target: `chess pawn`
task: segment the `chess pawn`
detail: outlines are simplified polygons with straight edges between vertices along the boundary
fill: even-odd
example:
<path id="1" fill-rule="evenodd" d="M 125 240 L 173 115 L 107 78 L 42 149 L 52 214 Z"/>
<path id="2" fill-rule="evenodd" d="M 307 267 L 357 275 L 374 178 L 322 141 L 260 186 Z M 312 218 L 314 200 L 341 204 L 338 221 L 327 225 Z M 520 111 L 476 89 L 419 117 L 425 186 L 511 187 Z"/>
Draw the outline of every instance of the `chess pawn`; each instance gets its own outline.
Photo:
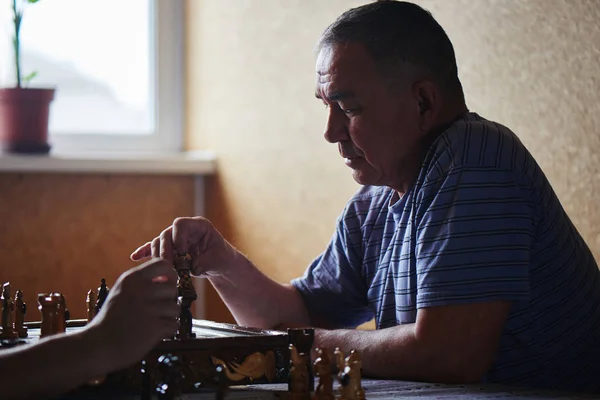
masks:
<path id="1" fill-rule="evenodd" d="M 2 303 L 2 308 L 1 323 L 2 331 L 0 334 L 0 339 L 17 339 L 17 332 L 15 332 L 13 328 L 14 324 L 14 303 L 11 297 L 10 292 L 10 283 L 5 283 L 2 288 L 2 295 L 1 299 Z"/>
<path id="2" fill-rule="evenodd" d="M 314 400 L 334 400 L 332 367 L 332 361 L 328 349 L 324 348 L 316 349 L 317 354 L 317 358 L 314 363 L 314 373 L 319 379 L 319 381 L 315 393 Z"/>
<path id="3" fill-rule="evenodd" d="M 88 323 L 92 321 L 96 314 L 96 310 L 95 307 L 97 299 L 96 294 L 92 289 L 90 289 L 87 294 L 86 300 L 87 312 L 87 321 Z"/>
<path id="4" fill-rule="evenodd" d="M 54 335 L 59 324 L 58 320 L 59 316 L 59 305 L 60 297 L 43 293 L 38 295 L 38 299 L 39 309 L 42 315 L 40 337 L 44 337 Z"/>
<path id="5" fill-rule="evenodd" d="M 26 313 L 26 305 L 23 299 L 23 293 L 21 290 L 17 290 L 14 301 L 15 307 L 14 330 L 19 338 L 25 338 L 28 336 L 27 329 L 24 325 L 24 320 Z"/>
<path id="6" fill-rule="evenodd" d="M 292 400 L 310 400 L 311 398 L 310 392 L 309 357 L 305 354 L 299 354 L 294 344 L 289 344 L 290 356 L 290 367 L 288 387 L 289 395 Z"/>

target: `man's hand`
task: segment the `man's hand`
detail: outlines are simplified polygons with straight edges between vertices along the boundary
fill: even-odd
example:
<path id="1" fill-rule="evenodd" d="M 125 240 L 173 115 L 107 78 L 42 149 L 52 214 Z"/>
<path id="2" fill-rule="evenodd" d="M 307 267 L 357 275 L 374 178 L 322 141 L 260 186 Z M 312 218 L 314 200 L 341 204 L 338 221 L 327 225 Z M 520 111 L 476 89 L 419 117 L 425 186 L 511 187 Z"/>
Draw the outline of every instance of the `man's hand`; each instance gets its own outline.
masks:
<path id="1" fill-rule="evenodd" d="M 177 328 L 176 320 L 180 309 L 176 302 L 177 290 L 177 274 L 170 262 L 160 259 L 153 259 L 122 274 L 112 288 L 100 312 L 89 325 L 89 335 L 94 338 L 95 345 L 103 347 L 103 362 L 115 369 L 126 367 L 142 359 L 145 354 L 162 339 L 172 336 Z"/>
<path id="2" fill-rule="evenodd" d="M 188 253 L 192 256 L 193 264 L 191 273 L 196 276 L 218 276 L 223 274 L 233 263 L 239 252 L 229 244 L 209 221 L 201 216 L 191 218 L 178 218 L 158 236 L 135 250 L 131 255 L 132 261 L 138 261 L 153 257 L 158 257 L 172 261 L 176 255 Z"/>

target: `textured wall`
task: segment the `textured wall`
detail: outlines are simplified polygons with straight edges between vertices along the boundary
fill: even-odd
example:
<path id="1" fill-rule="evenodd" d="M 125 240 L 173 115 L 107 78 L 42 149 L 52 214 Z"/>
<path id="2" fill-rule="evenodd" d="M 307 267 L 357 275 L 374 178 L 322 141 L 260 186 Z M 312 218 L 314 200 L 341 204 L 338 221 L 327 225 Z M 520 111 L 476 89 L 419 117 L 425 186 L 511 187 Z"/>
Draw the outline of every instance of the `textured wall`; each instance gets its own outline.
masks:
<path id="1" fill-rule="evenodd" d="M 338 14 L 362 1 L 336 0 L 188 0 L 188 127 L 190 147 L 215 149 L 219 157 L 219 177 L 211 185 L 208 214 L 225 235 L 243 250 L 269 275 L 280 281 L 286 281 L 302 272 L 309 261 L 323 249 L 333 230 L 335 219 L 356 186 L 333 146 L 323 141 L 322 134 L 326 114 L 323 106 L 313 98 L 314 72 L 313 47 L 320 33 Z M 600 2 L 579 0 L 430 0 L 417 2 L 432 11 L 454 41 L 469 108 L 488 118 L 494 118 L 515 130 L 542 165 L 568 211 L 598 257 L 600 253 L 600 211 L 595 205 L 599 189 L 600 109 L 599 81 L 600 41 Z"/>
<path id="2" fill-rule="evenodd" d="M 37 293 L 58 291 L 64 294 L 73 318 L 84 318 L 86 293 L 91 288 L 97 288 L 103 276 L 111 286 L 121 273 L 135 264 L 129 260 L 129 254 L 139 245 L 152 238 L 178 216 L 193 213 L 193 178 L 182 177 L 24 174 L 0 174 L 0 282 L 11 281 L 13 293 L 18 288 L 23 289 L 28 308 L 27 320 L 40 320 L 40 314 L 37 308 Z"/>

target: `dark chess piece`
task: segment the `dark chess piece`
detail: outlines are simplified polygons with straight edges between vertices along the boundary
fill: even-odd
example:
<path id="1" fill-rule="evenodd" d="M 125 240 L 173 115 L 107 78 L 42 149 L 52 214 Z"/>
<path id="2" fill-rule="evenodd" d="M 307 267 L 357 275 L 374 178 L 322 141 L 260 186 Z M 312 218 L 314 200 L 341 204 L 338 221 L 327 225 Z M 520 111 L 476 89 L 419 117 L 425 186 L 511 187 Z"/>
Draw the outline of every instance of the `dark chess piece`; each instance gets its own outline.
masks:
<path id="1" fill-rule="evenodd" d="M 227 393 L 228 385 L 228 380 L 226 374 L 225 367 L 222 365 L 217 365 L 215 368 L 215 380 L 217 384 L 217 388 L 215 396 L 215 400 L 224 400 Z"/>
<path id="2" fill-rule="evenodd" d="M 184 339 L 193 338 L 196 336 L 192 331 L 192 322 L 191 305 L 198 297 L 192 282 L 190 273 L 192 265 L 192 259 L 190 253 L 175 257 L 174 267 L 178 274 L 177 289 L 178 287 L 178 302 L 181 308 L 179 320 L 179 326 L 175 336 L 178 339 Z"/>
<path id="3" fill-rule="evenodd" d="M 101 309 L 101 308 L 105 301 L 108 296 L 110 289 L 106 284 L 106 280 L 102 277 L 100 286 L 98 289 L 98 294 L 95 306 L 95 315 L 97 315 Z"/>
<path id="4" fill-rule="evenodd" d="M 86 300 L 87 316 L 87 323 L 91 322 L 93 318 L 94 318 L 96 313 L 96 309 L 95 308 L 97 299 L 96 294 L 92 289 L 90 289 L 87 294 Z"/>
<path id="5" fill-rule="evenodd" d="M 180 313 L 178 321 L 179 325 L 176 334 L 176 338 L 181 339 L 194 338 L 195 334 L 192 332 L 193 326 L 193 319 L 190 307 L 189 306 L 185 306 L 182 297 L 178 297 L 178 303 L 180 307 Z"/>
<path id="6" fill-rule="evenodd" d="M 3 285 L 2 290 L 2 295 L 0 299 L 2 304 L 1 325 L 2 330 L 0 333 L 0 339 L 7 340 L 12 340 L 17 339 L 17 332 L 14 331 L 14 303 L 11 297 L 10 290 L 10 283 L 7 282 Z"/>
<path id="7" fill-rule="evenodd" d="M 59 317 L 59 307 L 60 297 L 42 293 L 38 295 L 39 309 L 42 315 L 41 324 L 40 337 L 44 337 L 56 334 L 60 324 Z"/>
<path id="8" fill-rule="evenodd" d="M 171 354 L 160 355 L 158 362 L 158 373 L 160 378 L 156 387 L 155 392 L 157 393 L 158 399 L 165 400 L 173 400 L 182 393 L 181 383 L 184 378 L 180 359 L 178 357 Z"/>
<path id="9" fill-rule="evenodd" d="M 66 306 L 66 300 L 63 294 L 59 293 L 54 293 L 50 295 L 57 298 L 58 298 L 58 306 L 57 317 L 56 322 L 55 333 L 65 332 L 66 330 L 67 320 L 70 319 L 70 313 Z"/>
<path id="10" fill-rule="evenodd" d="M 14 301 L 15 307 L 14 330 L 17 334 L 19 338 L 25 338 L 28 336 L 27 327 L 24 326 L 24 321 L 26 313 L 27 308 L 25 303 L 23 299 L 23 293 L 21 290 L 17 290 Z"/>
<path id="11" fill-rule="evenodd" d="M 315 393 L 314 400 L 334 400 L 332 367 L 332 361 L 328 349 L 324 348 L 320 348 L 316 350 L 318 356 L 314 363 L 314 373 L 319 379 L 319 381 Z"/>

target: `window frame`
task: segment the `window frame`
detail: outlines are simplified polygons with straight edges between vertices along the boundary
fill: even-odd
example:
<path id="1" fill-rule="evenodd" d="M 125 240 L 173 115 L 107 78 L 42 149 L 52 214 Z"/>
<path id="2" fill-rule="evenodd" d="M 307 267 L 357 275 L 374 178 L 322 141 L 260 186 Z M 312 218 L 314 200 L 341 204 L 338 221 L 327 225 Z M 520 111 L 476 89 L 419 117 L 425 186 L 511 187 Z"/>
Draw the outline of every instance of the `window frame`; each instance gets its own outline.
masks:
<path id="1" fill-rule="evenodd" d="M 155 131 L 150 135 L 130 134 L 99 134 L 89 133 L 73 134 L 49 133 L 49 140 L 53 153 L 93 153 L 97 152 L 124 153 L 178 153 L 183 151 L 184 137 L 184 6 L 184 0 L 150 0 L 150 17 L 154 24 L 151 34 L 150 56 L 152 72 L 153 84 L 150 88 L 154 101 Z M 58 84 L 56 90 L 61 90 Z"/>

